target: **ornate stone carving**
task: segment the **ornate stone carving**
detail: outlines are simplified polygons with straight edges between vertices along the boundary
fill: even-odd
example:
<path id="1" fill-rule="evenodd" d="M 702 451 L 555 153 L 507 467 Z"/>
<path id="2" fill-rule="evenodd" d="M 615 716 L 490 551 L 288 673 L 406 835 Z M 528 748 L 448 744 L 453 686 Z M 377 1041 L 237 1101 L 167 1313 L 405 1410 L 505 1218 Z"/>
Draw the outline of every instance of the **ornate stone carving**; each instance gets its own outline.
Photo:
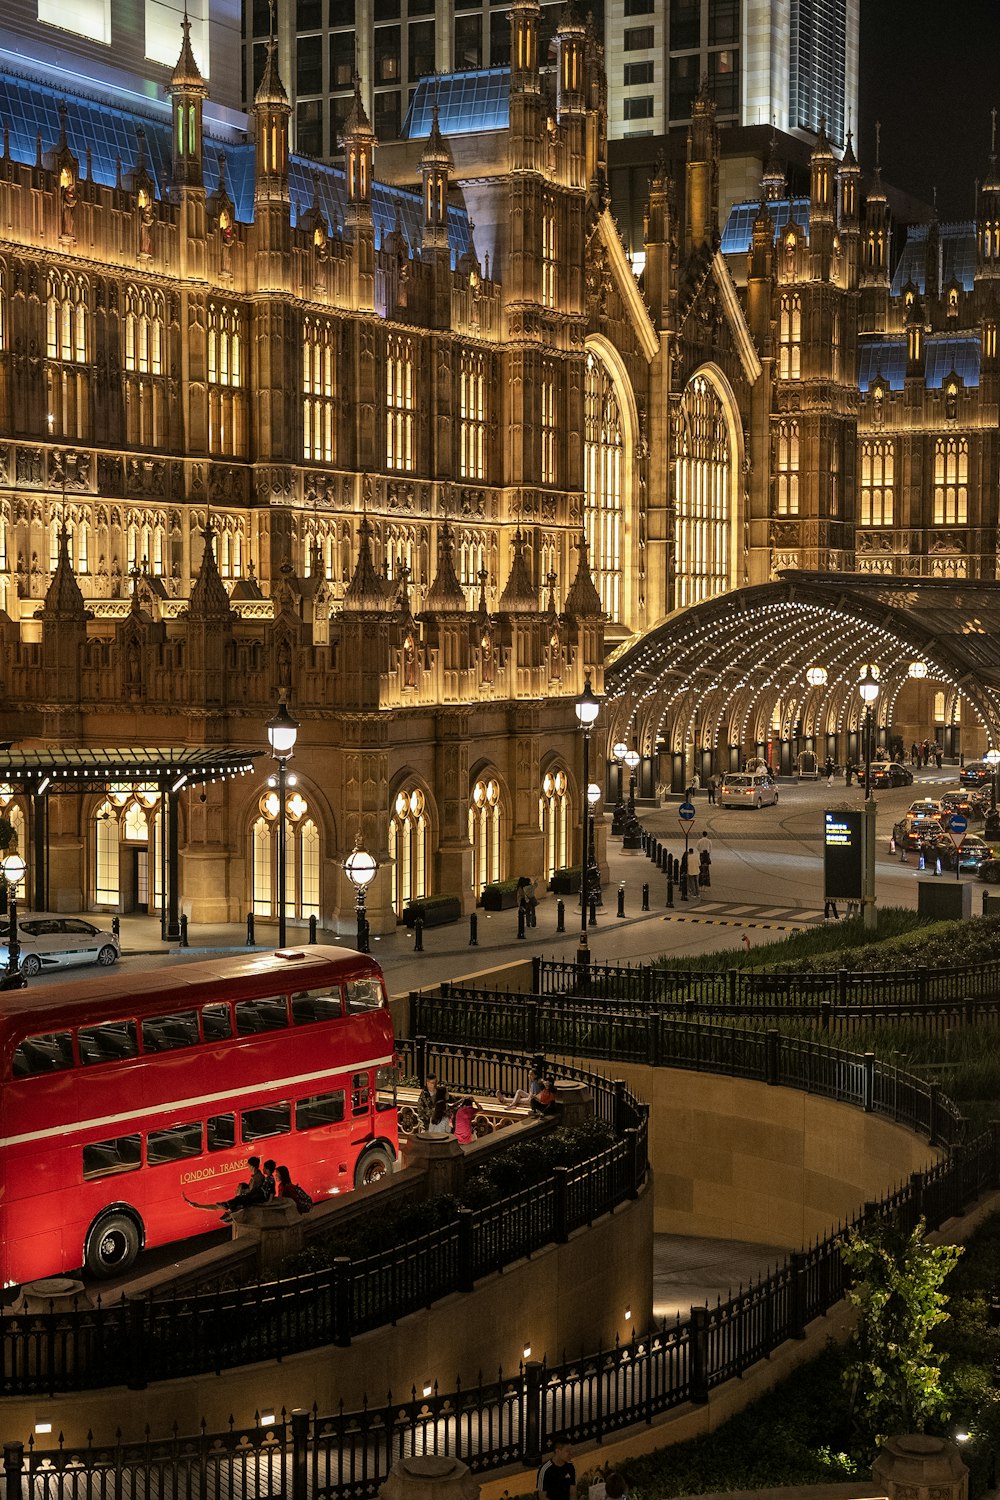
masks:
<path id="1" fill-rule="evenodd" d="M 254 491 L 257 499 L 266 502 L 272 502 L 276 500 L 293 500 L 295 492 L 295 479 L 292 470 L 284 466 L 265 466 L 254 470 Z M 307 489 L 310 481 L 324 476 L 309 474 L 306 478 Z"/>
<path id="2" fill-rule="evenodd" d="M 210 499 L 214 502 L 225 503 L 243 503 L 244 496 L 243 470 L 233 465 L 210 464 L 208 482 Z"/>
<path id="3" fill-rule="evenodd" d="M 163 497 L 167 492 L 167 463 L 159 460 L 131 458 L 127 460 L 125 488 L 129 494 L 133 494 Z"/>
<path id="4" fill-rule="evenodd" d="M 92 454 L 76 450 L 56 450 L 51 451 L 49 455 L 49 482 L 52 486 L 84 491 L 91 490 Z"/>
<path id="5" fill-rule="evenodd" d="M 20 484 L 41 485 L 45 482 L 43 453 L 41 449 L 36 448 L 18 447 L 16 461 L 16 482 Z"/>

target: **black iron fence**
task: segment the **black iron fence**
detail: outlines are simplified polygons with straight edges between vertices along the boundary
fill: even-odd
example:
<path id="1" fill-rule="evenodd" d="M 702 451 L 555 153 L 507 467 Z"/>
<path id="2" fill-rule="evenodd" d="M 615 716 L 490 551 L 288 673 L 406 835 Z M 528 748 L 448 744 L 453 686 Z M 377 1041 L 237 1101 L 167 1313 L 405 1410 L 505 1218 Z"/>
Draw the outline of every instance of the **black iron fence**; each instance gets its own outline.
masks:
<path id="1" fill-rule="evenodd" d="M 444 985 L 438 995 L 415 991 L 410 998 L 410 1027 L 417 1034 L 430 1031 L 439 1039 L 436 1048 L 471 1038 L 484 1045 L 510 1047 L 532 1055 L 582 1057 L 612 1056 L 620 1063 L 668 1066 L 759 1080 L 770 1085 L 798 1088 L 885 1116 L 926 1136 L 931 1143 L 949 1148 L 963 1140 L 966 1122 L 937 1084 L 915 1076 L 868 1053 L 846 1051 L 822 1042 L 769 1029 L 677 1019 L 647 1007 L 621 1008 L 556 998 L 458 990 Z"/>
<path id="2" fill-rule="evenodd" d="M 487 1207 L 461 1211 L 454 1221 L 362 1260 L 336 1259 L 331 1269 L 236 1288 L 129 1301 L 37 1314 L 3 1313 L 0 1319 L 0 1393 L 6 1395 L 48 1394 L 126 1384 L 136 1390 L 151 1382 L 236 1367 L 327 1345 L 348 1346 L 355 1336 L 397 1320 L 459 1290 L 470 1290 L 476 1278 L 557 1241 L 638 1193 L 647 1164 L 647 1108 L 624 1088 L 586 1070 L 568 1069 L 565 1074 L 591 1087 L 597 1116 L 615 1129 L 613 1144 L 577 1166 L 556 1169 L 548 1179 Z M 420 1058 L 413 1044 L 400 1043 L 407 1065 L 424 1077 L 427 1069 L 456 1087 L 495 1093 L 525 1079 L 530 1058 L 507 1051 L 490 1055 L 480 1049 L 422 1045 Z"/>
<path id="3" fill-rule="evenodd" d="M 845 1230 L 863 1222 L 862 1215 L 812 1247 L 793 1254 L 769 1275 L 712 1308 L 692 1308 L 689 1318 L 633 1336 L 629 1342 L 552 1364 L 527 1362 L 512 1376 L 442 1393 L 435 1385 L 406 1399 L 354 1411 L 281 1413 L 275 1424 L 167 1440 L 44 1450 L 10 1441 L 4 1445 L 6 1500 L 105 1500 L 118 1495 L 166 1495 L 201 1500 L 228 1494 L 272 1500 L 365 1500 L 376 1495 L 395 1459 L 414 1454 L 454 1455 L 479 1472 L 520 1464 L 533 1467 L 558 1433 L 575 1442 L 596 1441 L 688 1402 L 706 1402 L 712 1389 L 747 1370 L 836 1304 L 846 1289 L 840 1247 Z M 956 1146 L 949 1157 L 864 1210 L 864 1220 L 893 1219 L 908 1231 L 923 1217 L 932 1228 L 964 1210 L 981 1191 L 998 1184 L 998 1137 L 995 1128 L 969 1144 Z"/>
<path id="4" fill-rule="evenodd" d="M 743 1007 L 818 1007 L 823 1003 L 838 1011 L 898 1006 L 919 1012 L 928 1006 L 951 1010 L 961 1015 L 990 1009 L 994 1017 L 1000 1013 L 1000 963 L 955 964 L 944 968 L 923 967 L 876 972 L 840 969 L 817 973 L 786 969 L 732 968 L 710 972 L 675 970 L 649 965 L 626 966 L 592 963 L 582 968 L 575 963 L 537 957 L 532 958 L 532 991 L 543 996 L 562 995 L 667 1008 L 685 1005 Z"/>

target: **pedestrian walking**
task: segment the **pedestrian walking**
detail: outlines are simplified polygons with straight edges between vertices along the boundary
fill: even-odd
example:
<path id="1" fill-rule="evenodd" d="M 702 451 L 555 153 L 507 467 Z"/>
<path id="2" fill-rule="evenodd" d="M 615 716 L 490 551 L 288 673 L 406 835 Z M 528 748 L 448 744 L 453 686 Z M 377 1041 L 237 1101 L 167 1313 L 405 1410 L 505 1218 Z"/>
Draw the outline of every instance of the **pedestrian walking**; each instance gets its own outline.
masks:
<path id="1" fill-rule="evenodd" d="M 943 764 L 943 755 L 942 748 L 939 743 L 934 742 L 932 749 L 937 769 L 941 769 Z"/>
<path id="2" fill-rule="evenodd" d="M 716 796 L 718 785 L 718 776 L 713 772 L 708 779 L 707 785 L 708 801 L 709 805 L 716 805 Z"/>
<path id="3" fill-rule="evenodd" d="M 708 834 L 707 830 L 703 830 L 701 836 L 695 846 L 699 859 L 698 885 L 702 889 L 711 887 L 711 866 L 712 842 Z"/>
<path id="4" fill-rule="evenodd" d="M 853 758 L 848 757 L 845 766 L 845 787 L 851 787 L 857 771 Z"/>
<path id="5" fill-rule="evenodd" d="M 835 768 L 832 758 L 827 757 L 824 767 L 824 775 L 826 778 L 828 787 L 832 787 L 834 782 Z"/>
<path id="6" fill-rule="evenodd" d="M 576 1470 L 571 1458 L 571 1445 L 564 1439 L 555 1441 L 553 1457 L 541 1465 L 536 1476 L 536 1488 L 537 1500 L 577 1500 Z"/>
<path id="7" fill-rule="evenodd" d="M 911 765 L 915 767 L 919 765 L 919 760 L 920 754 L 919 747 L 916 742 L 911 743 L 910 755 Z"/>

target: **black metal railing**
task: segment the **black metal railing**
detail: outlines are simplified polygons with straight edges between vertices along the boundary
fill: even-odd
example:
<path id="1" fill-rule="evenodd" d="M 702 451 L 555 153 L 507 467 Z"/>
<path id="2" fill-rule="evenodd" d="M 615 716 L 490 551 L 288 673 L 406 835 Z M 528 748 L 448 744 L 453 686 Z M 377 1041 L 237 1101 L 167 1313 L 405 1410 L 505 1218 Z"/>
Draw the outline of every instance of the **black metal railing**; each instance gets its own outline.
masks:
<path id="1" fill-rule="evenodd" d="M 746 1371 L 835 1305 L 845 1293 L 845 1274 L 840 1248 L 845 1231 L 867 1220 L 892 1219 L 908 1231 L 923 1217 L 931 1229 L 963 1211 L 981 1191 L 998 1183 L 998 1135 L 995 1127 L 971 1143 L 958 1146 L 929 1172 L 918 1174 L 810 1249 L 792 1254 L 773 1272 L 712 1308 L 692 1308 L 689 1318 L 636 1335 L 628 1342 L 555 1363 L 527 1363 L 511 1376 L 443 1393 L 435 1383 L 427 1392 L 354 1411 L 281 1413 L 274 1425 L 166 1440 L 42 1450 L 15 1442 L 4 1443 L 5 1500 L 79 1500 L 123 1494 L 171 1494 L 201 1500 L 220 1494 L 253 1495 L 259 1500 L 367 1500 L 377 1494 L 395 1459 L 416 1453 L 454 1455 L 478 1473 L 518 1463 L 532 1467 L 558 1433 L 574 1442 L 595 1441 L 688 1402 L 705 1403 L 711 1390 Z"/>
<path id="2" fill-rule="evenodd" d="M 362 1260 L 337 1259 L 330 1269 L 229 1289 L 204 1291 L 42 1313 L 0 1315 L 0 1394 L 37 1395 L 126 1384 L 137 1390 L 151 1382 L 226 1369 L 328 1345 L 348 1346 L 354 1337 L 408 1315 L 549 1244 L 564 1241 L 574 1231 L 638 1193 L 647 1165 L 647 1108 L 623 1087 L 585 1069 L 561 1070 L 591 1089 L 596 1116 L 612 1127 L 618 1139 L 589 1159 L 488 1207 L 460 1212 L 456 1220 Z M 405 1066 L 436 1075 L 457 1089 L 495 1093 L 524 1080 L 531 1058 L 512 1051 L 490 1054 L 480 1049 L 424 1044 L 399 1043 Z"/>

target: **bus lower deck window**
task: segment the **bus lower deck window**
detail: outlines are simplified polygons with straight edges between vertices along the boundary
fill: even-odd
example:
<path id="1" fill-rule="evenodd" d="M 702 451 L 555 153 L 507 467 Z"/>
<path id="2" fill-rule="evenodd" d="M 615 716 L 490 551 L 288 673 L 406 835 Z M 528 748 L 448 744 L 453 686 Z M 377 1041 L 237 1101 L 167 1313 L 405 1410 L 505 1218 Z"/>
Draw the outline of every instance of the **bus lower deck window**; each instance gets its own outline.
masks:
<path id="1" fill-rule="evenodd" d="M 131 1134 L 83 1146 L 83 1176 L 85 1180 L 136 1170 L 141 1166 L 141 1138 L 139 1134 Z"/>
<path id="2" fill-rule="evenodd" d="M 262 1138 L 290 1132 L 290 1103 L 285 1102 L 244 1111 L 242 1115 L 242 1134 L 244 1143 L 249 1143 Z"/>
<path id="3" fill-rule="evenodd" d="M 209 1118 L 207 1124 L 207 1148 L 209 1152 L 229 1149 L 236 1145 L 235 1113 L 217 1115 Z"/>
<path id="4" fill-rule="evenodd" d="M 200 1155 L 202 1150 L 202 1131 L 200 1122 L 193 1122 L 169 1127 L 164 1130 L 150 1132 L 147 1138 L 147 1164 L 151 1166 L 172 1162 L 187 1157 Z"/>
<path id="5" fill-rule="evenodd" d="M 313 1096 L 297 1101 L 295 1107 L 295 1123 L 297 1131 L 319 1128 L 340 1122 L 344 1119 L 345 1109 L 345 1094 L 342 1089 L 325 1094 Z"/>

